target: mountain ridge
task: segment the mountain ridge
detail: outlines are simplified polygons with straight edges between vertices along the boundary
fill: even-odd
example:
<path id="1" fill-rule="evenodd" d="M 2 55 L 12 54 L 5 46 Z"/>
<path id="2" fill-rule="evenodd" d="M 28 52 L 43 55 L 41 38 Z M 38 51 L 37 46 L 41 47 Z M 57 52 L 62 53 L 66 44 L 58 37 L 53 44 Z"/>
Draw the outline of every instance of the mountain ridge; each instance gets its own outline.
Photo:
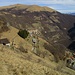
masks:
<path id="1" fill-rule="evenodd" d="M 34 5 L 29 5 L 17 4 L 13 4 L 15 5 L 4 6 L 0 7 L 0 11 L 1 9 L 5 9 L 9 8 L 7 9 L 11 8 L 24 9 L 27 11 L 33 12 L 36 11 L 40 12 L 41 11 L 50 11 L 51 12 L 56 11 L 46 6 L 42 6 Z"/>

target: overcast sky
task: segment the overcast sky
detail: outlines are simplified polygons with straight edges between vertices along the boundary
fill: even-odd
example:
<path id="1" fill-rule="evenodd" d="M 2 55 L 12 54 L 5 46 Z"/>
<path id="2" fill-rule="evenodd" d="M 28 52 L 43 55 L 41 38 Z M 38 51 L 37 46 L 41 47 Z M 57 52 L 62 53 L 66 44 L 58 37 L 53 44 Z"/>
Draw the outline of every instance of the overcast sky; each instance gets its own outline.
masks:
<path id="1" fill-rule="evenodd" d="M 15 4 L 25 4 L 32 5 L 33 4 L 43 6 L 47 6 L 59 11 L 59 12 L 66 13 L 70 12 L 69 13 L 71 12 L 75 12 L 75 0 L 0 0 L 0 6 L 3 6 Z"/>

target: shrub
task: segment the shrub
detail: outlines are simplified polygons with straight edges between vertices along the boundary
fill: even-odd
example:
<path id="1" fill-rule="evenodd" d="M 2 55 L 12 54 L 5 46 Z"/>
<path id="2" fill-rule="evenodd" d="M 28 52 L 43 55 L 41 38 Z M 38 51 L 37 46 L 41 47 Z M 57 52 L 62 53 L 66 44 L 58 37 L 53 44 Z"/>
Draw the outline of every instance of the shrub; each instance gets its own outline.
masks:
<path id="1" fill-rule="evenodd" d="M 38 48 L 34 48 L 33 51 L 33 53 L 37 55 L 38 56 L 40 56 L 40 52 L 41 53 L 39 49 Z"/>
<path id="2" fill-rule="evenodd" d="M 60 45 L 54 45 L 46 44 L 45 42 L 44 46 L 46 50 L 47 49 L 49 51 L 54 55 L 56 63 L 57 61 L 58 63 L 60 59 L 61 61 L 64 57 L 66 48 L 62 45 L 58 44 Z"/>
<path id="3" fill-rule="evenodd" d="M 20 30 L 18 33 L 19 36 L 25 39 L 25 37 L 26 39 L 29 33 L 27 30 Z"/>
<path id="4" fill-rule="evenodd" d="M 65 66 L 65 64 L 62 64 L 66 62 L 61 61 L 59 62 L 58 63 L 56 66 L 55 70 L 59 71 L 63 71 L 62 70 Z"/>
<path id="5" fill-rule="evenodd" d="M 28 53 L 28 50 L 23 48 L 21 45 L 19 49 L 21 52 Z"/>

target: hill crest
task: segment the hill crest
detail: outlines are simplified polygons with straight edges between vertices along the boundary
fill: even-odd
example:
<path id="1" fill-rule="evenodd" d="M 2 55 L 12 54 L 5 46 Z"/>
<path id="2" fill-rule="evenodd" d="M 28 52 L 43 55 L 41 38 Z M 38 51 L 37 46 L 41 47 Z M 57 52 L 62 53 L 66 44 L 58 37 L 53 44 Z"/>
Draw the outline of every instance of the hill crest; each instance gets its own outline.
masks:
<path id="1" fill-rule="evenodd" d="M 5 9 L 7 9 L 14 8 L 18 10 L 21 9 L 25 9 L 27 11 L 32 11 L 30 12 L 39 11 L 37 12 L 43 11 L 47 11 L 51 12 L 56 11 L 48 7 L 45 6 L 41 7 L 43 6 L 33 5 L 29 5 L 17 4 L 13 4 L 15 5 L 4 6 L 0 7 L 0 10 Z"/>

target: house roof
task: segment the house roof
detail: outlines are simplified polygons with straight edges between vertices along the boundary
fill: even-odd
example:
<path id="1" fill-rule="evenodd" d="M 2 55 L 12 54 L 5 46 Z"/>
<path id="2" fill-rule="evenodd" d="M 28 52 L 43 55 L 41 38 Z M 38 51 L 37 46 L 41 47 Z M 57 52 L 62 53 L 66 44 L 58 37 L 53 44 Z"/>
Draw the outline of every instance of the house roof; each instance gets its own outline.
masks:
<path id="1" fill-rule="evenodd" d="M 10 43 L 8 39 L 6 38 L 2 39 L 0 39 L 0 44 L 6 43 L 4 44 L 6 44 Z"/>

